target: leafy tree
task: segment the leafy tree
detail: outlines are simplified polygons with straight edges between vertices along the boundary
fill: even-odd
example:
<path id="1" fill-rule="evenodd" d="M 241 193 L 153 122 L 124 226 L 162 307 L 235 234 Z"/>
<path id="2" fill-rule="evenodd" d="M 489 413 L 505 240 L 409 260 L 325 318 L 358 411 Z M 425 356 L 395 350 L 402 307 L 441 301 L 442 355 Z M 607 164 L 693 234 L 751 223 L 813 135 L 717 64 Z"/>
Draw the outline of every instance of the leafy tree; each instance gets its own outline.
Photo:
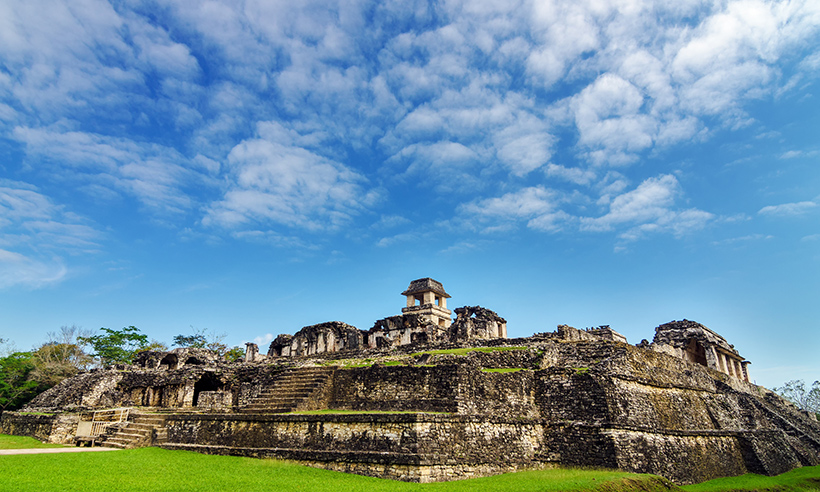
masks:
<path id="1" fill-rule="evenodd" d="M 193 335 L 178 335 L 173 337 L 173 344 L 181 347 L 192 348 L 205 348 L 207 341 L 204 335 L 198 333 Z"/>
<path id="2" fill-rule="evenodd" d="M 93 359 L 83 348 L 83 343 L 79 342 L 78 338 L 91 335 L 91 331 L 79 329 L 76 325 L 69 326 L 62 326 L 58 332 L 48 332 L 48 341 L 32 353 L 32 360 L 35 366 L 32 377 L 47 387 L 54 386 L 64 379 L 75 375 L 80 371 L 88 369 L 93 363 Z"/>
<path id="3" fill-rule="evenodd" d="M 45 388 L 37 381 L 29 378 L 35 368 L 31 352 L 16 352 L 0 359 L 0 409 L 5 410 L 17 409 L 29 401 Z"/>
<path id="4" fill-rule="evenodd" d="M 127 364 L 131 363 L 135 355 L 140 351 L 145 349 L 149 344 L 147 335 L 140 333 L 139 329 L 134 326 L 125 327 L 121 330 L 115 330 L 103 327 L 99 329 L 104 333 L 88 337 L 78 337 L 78 341 L 90 344 L 94 350 L 93 356 L 97 357 L 103 366 L 120 363 L 121 364 Z"/>
<path id="5" fill-rule="evenodd" d="M 224 354 L 225 359 L 229 362 L 234 362 L 245 356 L 245 350 L 238 346 L 234 346 Z"/>
<path id="6" fill-rule="evenodd" d="M 168 346 L 165 343 L 152 339 L 150 343 L 146 346 L 144 350 L 147 350 L 164 352 L 169 350 Z"/>
<path id="7" fill-rule="evenodd" d="M 17 351 L 14 344 L 10 339 L 6 338 L 0 338 L 0 357 L 5 357 Z"/>
<path id="8" fill-rule="evenodd" d="M 793 403 L 802 410 L 809 412 L 820 413 L 820 381 L 814 381 L 810 389 L 806 389 L 804 381 L 800 380 L 792 380 L 785 383 L 783 387 L 773 388 L 774 391 Z"/>
<path id="9" fill-rule="evenodd" d="M 212 350 L 221 356 L 225 355 L 228 351 L 228 346 L 223 342 L 226 336 L 225 334 L 217 334 L 206 329 L 202 329 L 191 327 L 193 335 L 178 335 L 173 337 L 174 345 L 189 348 L 202 348 Z"/>

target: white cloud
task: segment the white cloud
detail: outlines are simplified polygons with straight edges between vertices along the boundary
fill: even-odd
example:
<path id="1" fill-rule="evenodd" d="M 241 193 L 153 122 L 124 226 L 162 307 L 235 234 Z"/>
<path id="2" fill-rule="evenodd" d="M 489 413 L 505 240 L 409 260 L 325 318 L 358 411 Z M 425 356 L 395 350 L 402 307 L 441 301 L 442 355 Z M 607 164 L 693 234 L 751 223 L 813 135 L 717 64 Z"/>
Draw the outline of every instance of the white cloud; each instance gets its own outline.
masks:
<path id="1" fill-rule="evenodd" d="M 758 214 L 772 216 L 792 216 L 801 215 L 813 210 L 819 205 L 812 201 L 803 201 L 801 202 L 788 203 L 777 205 L 765 206 L 758 211 Z"/>
<path id="2" fill-rule="evenodd" d="M 405 187 L 411 180 L 445 200 L 450 192 L 464 189 L 476 196 L 456 213 L 485 217 L 484 229 L 510 226 L 492 211 L 541 199 L 549 208 L 530 214 L 507 212 L 508 220 L 526 222 L 532 229 L 553 230 L 573 222 L 588 230 L 659 229 L 676 235 L 709 221 L 709 213 L 675 207 L 680 188 L 667 177 L 652 178 L 626 194 L 627 178 L 609 178 L 603 166 L 626 166 L 677 143 L 708 138 L 712 126 L 748 124 L 747 103 L 809 78 L 817 69 L 818 51 L 806 52 L 820 25 L 820 8 L 815 1 L 652 2 L 641 0 L 582 0 L 574 2 L 379 2 L 377 6 L 358 2 L 176 1 L 146 16 L 142 6 L 85 0 L 67 3 L 34 1 L 0 4 L 0 136 L 24 143 L 30 168 L 46 167 L 54 177 L 100 197 L 134 196 L 153 214 L 204 212 L 203 223 L 280 238 L 266 227 L 284 226 L 319 231 L 337 230 L 376 204 L 375 187 Z M 569 208 L 569 199 L 542 185 L 544 175 L 552 185 L 585 187 L 578 201 L 610 208 L 601 217 Z"/>
<path id="3" fill-rule="evenodd" d="M 13 252 L 0 249 L 0 289 L 15 287 L 39 288 L 56 283 L 64 279 L 67 273 L 67 269 L 59 259 L 41 261 Z"/>
<path id="4" fill-rule="evenodd" d="M 590 154 L 595 162 L 601 164 L 620 163 L 622 155 L 641 151 L 651 146 L 657 129 L 657 121 L 641 112 L 644 102 L 644 98 L 640 91 L 629 82 L 613 74 L 605 74 L 583 90 L 573 99 L 572 105 L 579 134 L 579 143 L 593 150 Z"/>
<path id="5" fill-rule="evenodd" d="M 560 165 L 550 164 L 544 169 L 547 176 L 560 178 L 579 185 L 588 185 L 595 179 L 596 175 L 593 171 L 580 169 L 581 168 L 568 168 Z"/>
<path id="6" fill-rule="evenodd" d="M 270 223 L 311 230 L 333 230 L 348 222 L 376 200 L 378 195 L 376 191 L 366 189 L 366 179 L 360 174 L 337 162 L 295 145 L 285 129 L 277 125 L 260 125 L 260 137 L 264 134 L 272 139 L 256 138 L 241 142 L 229 153 L 230 182 L 222 200 L 210 205 L 203 220 L 203 224 L 234 228 L 259 223 Z"/>
<path id="7" fill-rule="evenodd" d="M 508 193 L 499 197 L 480 200 L 461 205 L 459 212 L 465 217 L 466 224 L 478 224 L 482 227 L 474 227 L 486 233 L 504 231 L 515 228 L 518 222 L 525 221 L 527 226 L 537 230 L 548 231 L 557 230 L 563 221 L 570 219 L 569 215 L 557 208 L 563 201 L 555 191 L 540 186 L 524 188 L 516 192 Z"/>
<path id="8" fill-rule="evenodd" d="M 50 166 L 56 178 L 105 188 L 134 196 L 159 214 L 178 213 L 189 209 L 192 204 L 188 194 L 183 191 L 187 186 L 206 183 L 209 177 L 187 167 L 187 159 L 174 150 L 154 144 L 139 144 L 130 140 L 83 132 L 65 131 L 57 129 L 19 127 L 14 130 L 15 138 L 26 145 L 27 156 Z M 193 168 L 201 167 L 194 163 Z"/>
<path id="9" fill-rule="evenodd" d="M 617 196 L 609 202 L 609 212 L 599 217 L 581 217 L 581 229 L 591 231 L 609 231 L 626 226 L 627 230 L 619 234 L 620 238 L 626 241 L 633 241 L 652 233 L 668 232 L 676 236 L 681 236 L 703 227 L 714 218 L 713 214 L 696 209 L 674 210 L 675 199 L 681 194 L 680 185 L 673 175 L 663 175 L 656 178 L 648 178 L 633 190 Z"/>
<path id="10" fill-rule="evenodd" d="M 253 343 L 255 343 L 259 346 L 262 347 L 268 345 L 273 340 L 274 336 L 272 333 L 267 333 L 261 336 L 258 336 L 253 339 Z"/>
<path id="11" fill-rule="evenodd" d="M 69 272 L 62 256 L 98 252 L 101 234 L 80 217 L 66 211 L 29 184 L 0 179 L 0 288 L 19 286 L 31 288 L 37 288 L 62 281 Z"/>

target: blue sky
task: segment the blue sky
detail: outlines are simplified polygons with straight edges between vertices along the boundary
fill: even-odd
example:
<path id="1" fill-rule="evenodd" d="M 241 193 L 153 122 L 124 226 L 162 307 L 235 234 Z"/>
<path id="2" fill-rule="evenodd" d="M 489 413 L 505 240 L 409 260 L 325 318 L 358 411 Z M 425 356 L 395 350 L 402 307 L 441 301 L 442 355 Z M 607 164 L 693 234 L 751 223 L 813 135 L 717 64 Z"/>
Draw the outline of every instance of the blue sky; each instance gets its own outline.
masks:
<path id="1" fill-rule="evenodd" d="M 89 329 L 134 325 L 161 342 L 199 328 L 227 334 L 227 343 L 260 342 L 322 321 L 341 320 L 367 330 L 376 319 L 398 314 L 405 301 L 400 295 L 412 279 L 429 276 L 444 282 L 452 307 L 480 304 L 507 318 L 511 337 L 553 330 L 558 323 L 581 327 L 609 324 L 634 343 L 653 336 L 655 326 L 676 319 L 694 319 L 724 335 L 751 363 L 752 378 L 770 388 L 790 379 L 820 380 L 820 100 L 820 4 L 815 1 L 654 2 L 637 0 L 503 2 L 323 1 L 47 2 L 14 0 L 0 3 L 0 335 L 26 350 L 45 341 L 46 333 L 73 324 Z"/>

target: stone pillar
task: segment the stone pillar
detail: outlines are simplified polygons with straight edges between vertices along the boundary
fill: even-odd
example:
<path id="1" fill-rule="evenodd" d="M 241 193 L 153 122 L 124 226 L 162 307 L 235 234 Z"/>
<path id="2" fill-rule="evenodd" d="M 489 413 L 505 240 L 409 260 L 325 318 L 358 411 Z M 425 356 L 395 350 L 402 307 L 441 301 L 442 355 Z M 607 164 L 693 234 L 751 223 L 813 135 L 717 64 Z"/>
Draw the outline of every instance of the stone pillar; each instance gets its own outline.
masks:
<path id="1" fill-rule="evenodd" d="M 259 352 L 257 344 L 248 342 L 244 345 L 246 345 L 245 361 L 247 363 L 254 362 L 257 360 Z"/>

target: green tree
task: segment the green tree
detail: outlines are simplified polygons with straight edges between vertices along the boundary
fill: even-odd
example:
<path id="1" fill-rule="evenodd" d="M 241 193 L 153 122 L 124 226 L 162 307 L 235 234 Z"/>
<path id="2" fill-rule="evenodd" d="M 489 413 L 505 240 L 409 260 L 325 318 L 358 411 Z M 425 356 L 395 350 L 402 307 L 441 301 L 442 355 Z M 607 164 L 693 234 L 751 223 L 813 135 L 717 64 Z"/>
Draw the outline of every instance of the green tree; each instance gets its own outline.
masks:
<path id="1" fill-rule="evenodd" d="M 101 365 L 105 366 L 113 364 L 127 364 L 131 363 L 134 357 L 139 351 L 143 350 L 149 345 L 148 336 L 141 333 L 139 329 L 134 326 L 125 327 L 121 330 L 115 330 L 103 327 L 99 329 L 104 333 L 88 337 L 79 337 L 80 342 L 87 343 L 92 346 L 94 351 L 93 356 L 98 358 Z"/>
<path id="2" fill-rule="evenodd" d="M 225 359 L 229 362 L 234 362 L 245 356 L 245 350 L 238 346 L 234 346 L 224 354 Z"/>
<path id="3" fill-rule="evenodd" d="M 0 410 L 13 410 L 19 408 L 29 401 L 41 391 L 45 389 L 38 381 L 31 379 L 31 374 L 34 370 L 35 366 L 30 352 L 16 352 L 0 359 Z"/>
<path id="4" fill-rule="evenodd" d="M 92 332 L 73 326 L 62 326 L 58 332 L 48 332 L 48 341 L 32 353 L 32 360 L 36 368 L 32 373 L 32 378 L 38 381 L 47 387 L 54 386 L 64 379 L 75 375 L 79 372 L 87 369 L 94 363 L 93 358 L 85 350 L 82 343 L 77 340 L 84 336 L 90 336 Z"/>
<path id="5" fill-rule="evenodd" d="M 212 331 L 191 327 L 193 334 L 189 335 L 178 335 L 173 337 L 174 345 L 189 348 L 202 348 L 211 350 L 215 352 L 220 356 L 225 355 L 228 351 L 228 346 L 223 342 L 226 336 L 225 334 L 217 334 Z"/>
<path id="6" fill-rule="evenodd" d="M 148 350 L 155 351 L 164 352 L 169 350 L 168 346 L 165 343 L 152 339 L 148 345 L 146 346 L 144 350 Z"/>
<path id="7" fill-rule="evenodd" d="M 795 404 L 799 409 L 809 412 L 820 413 L 820 381 L 814 381 L 810 389 L 807 390 L 804 381 L 800 380 L 792 380 L 785 383 L 784 386 L 773 388 L 776 393 Z"/>

